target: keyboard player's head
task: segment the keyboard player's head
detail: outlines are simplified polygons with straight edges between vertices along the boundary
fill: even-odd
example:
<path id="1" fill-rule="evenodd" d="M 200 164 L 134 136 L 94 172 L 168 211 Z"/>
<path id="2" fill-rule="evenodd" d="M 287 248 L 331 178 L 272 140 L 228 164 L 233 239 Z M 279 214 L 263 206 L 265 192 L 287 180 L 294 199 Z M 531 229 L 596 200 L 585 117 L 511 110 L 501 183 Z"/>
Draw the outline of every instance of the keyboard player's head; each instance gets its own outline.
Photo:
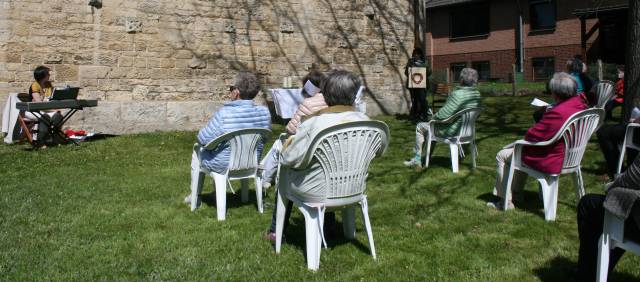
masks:
<path id="1" fill-rule="evenodd" d="M 50 69 L 45 66 L 37 66 L 33 73 L 35 81 L 32 83 L 28 92 L 31 100 L 35 102 L 40 102 L 51 97 L 53 91 L 53 87 L 50 81 Z"/>

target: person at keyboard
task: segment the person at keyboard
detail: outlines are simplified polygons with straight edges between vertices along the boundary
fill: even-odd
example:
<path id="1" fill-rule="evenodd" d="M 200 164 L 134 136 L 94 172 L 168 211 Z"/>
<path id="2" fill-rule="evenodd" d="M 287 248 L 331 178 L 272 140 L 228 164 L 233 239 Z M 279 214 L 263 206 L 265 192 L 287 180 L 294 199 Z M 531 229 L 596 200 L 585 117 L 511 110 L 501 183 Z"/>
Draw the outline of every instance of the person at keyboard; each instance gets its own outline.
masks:
<path id="1" fill-rule="evenodd" d="M 38 66 L 34 71 L 34 81 L 31 85 L 28 92 L 29 94 L 30 102 L 48 102 L 53 93 L 53 86 L 50 80 L 50 69 L 45 66 Z M 36 140 L 35 140 L 37 147 L 46 147 L 47 144 L 56 144 L 60 143 L 62 138 L 59 136 L 52 136 L 50 133 L 50 129 L 45 121 L 41 121 L 38 125 L 38 132 Z M 49 110 L 41 112 L 42 118 L 53 124 L 59 124 L 62 120 L 62 116 L 59 110 Z"/>

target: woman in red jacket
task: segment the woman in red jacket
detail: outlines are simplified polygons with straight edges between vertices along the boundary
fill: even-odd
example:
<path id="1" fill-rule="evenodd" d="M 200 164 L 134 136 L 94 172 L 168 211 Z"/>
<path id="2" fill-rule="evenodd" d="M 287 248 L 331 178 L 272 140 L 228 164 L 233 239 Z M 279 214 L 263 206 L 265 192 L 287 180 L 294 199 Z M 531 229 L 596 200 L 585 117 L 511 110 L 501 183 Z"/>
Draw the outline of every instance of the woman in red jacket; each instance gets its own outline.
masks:
<path id="1" fill-rule="evenodd" d="M 527 131 L 524 137 L 525 141 L 536 142 L 545 141 L 551 139 L 562 127 L 568 118 L 577 112 L 587 109 L 586 101 L 577 92 L 577 85 L 575 79 L 570 75 L 566 73 L 556 73 L 550 81 L 548 85 L 549 90 L 556 103 L 543 114 L 542 119 Z M 544 173 L 557 174 L 561 172 L 565 151 L 565 145 L 562 139 L 551 145 L 543 147 L 524 147 L 522 154 L 522 161 L 529 167 Z M 504 188 L 503 185 L 506 185 L 508 175 L 510 168 L 510 163 L 513 152 L 513 148 L 509 146 L 499 151 L 496 157 L 497 163 L 497 175 L 494 190 L 499 197 L 503 197 Z M 515 169 L 513 178 L 512 187 L 514 193 L 520 192 L 524 186 L 526 178 L 526 173 L 516 170 Z M 499 202 L 488 202 L 489 206 L 501 209 Z M 508 199 L 509 210 L 513 208 L 512 199 Z"/>
<path id="2" fill-rule="evenodd" d="M 608 101 L 605 105 L 606 119 L 612 119 L 612 111 L 617 107 L 622 105 L 624 100 L 624 65 L 617 66 L 618 76 L 618 80 L 615 85 L 615 96 L 612 100 Z"/>

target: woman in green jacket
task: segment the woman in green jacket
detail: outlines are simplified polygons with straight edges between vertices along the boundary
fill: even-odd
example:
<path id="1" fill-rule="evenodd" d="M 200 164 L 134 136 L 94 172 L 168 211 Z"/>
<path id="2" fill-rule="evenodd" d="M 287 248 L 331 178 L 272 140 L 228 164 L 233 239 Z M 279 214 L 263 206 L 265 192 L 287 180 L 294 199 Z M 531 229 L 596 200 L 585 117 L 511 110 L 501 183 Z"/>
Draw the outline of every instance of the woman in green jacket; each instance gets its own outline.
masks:
<path id="1" fill-rule="evenodd" d="M 481 96 L 476 87 L 478 79 L 478 75 L 477 71 L 471 68 L 464 68 L 460 74 L 460 86 L 456 87 L 454 91 L 449 95 L 444 105 L 434 116 L 432 120 L 444 120 L 462 110 L 481 106 Z M 425 140 L 425 136 L 428 132 L 429 128 L 428 123 L 422 122 L 417 124 L 416 129 L 416 141 L 413 152 L 414 156 L 403 163 L 407 166 L 421 166 L 421 161 L 423 144 Z M 443 137 L 453 136 L 457 134 L 460 129 L 462 121 L 459 119 L 452 123 L 444 125 L 437 125 L 435 135 Z"/>

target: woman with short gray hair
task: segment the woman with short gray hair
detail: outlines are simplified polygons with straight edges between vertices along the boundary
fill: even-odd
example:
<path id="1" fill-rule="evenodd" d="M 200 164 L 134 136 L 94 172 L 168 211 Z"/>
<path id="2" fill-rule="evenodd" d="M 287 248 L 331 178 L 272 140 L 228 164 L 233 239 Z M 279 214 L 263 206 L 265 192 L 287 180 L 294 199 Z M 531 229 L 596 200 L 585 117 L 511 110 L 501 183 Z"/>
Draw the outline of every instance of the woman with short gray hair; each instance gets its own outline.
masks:
<path id="1" fill-rule="evenodd" d="M 540 120 L 525 133 L 524 140 L 531 142 L 541 142 L 551 139 L 562 127 L 569 117 L 578 112 L 588 108 L 585 99 L 577 93 L 575 80 L 568 73 L 556 73 L 549 82 L 548 87 L 556 103 L 545 112 Z M 522 160 L 527 166 L 544 173 L 557 174 L 561 172 L 564 159 L 565 149 L 564 139 L 561 139 L 553 144 L 542 147 L 524 147 L 522 154 Z M 502 198 L 506 189 L 511 189 L 516 198 L 524 186 L 526 178 L 526 173 L 514 169 L 512 187 L 505 187 L 510 169 L 510 163 L 513 153 L 513 146 L 510 145 L 499 151 L 496 157 L 497 165 L 497 175 L 493 193 Z M 488 206 L 502 210 L 501 201 L 488 202 Z M 508 209 L 514 209 L 512 199 L 507 199 Z"/>
<path id="2" fill-rule="evenodd" d="M 478 81 L 478 73 L 475 69 L 469 68 L 463 68 L 460 74 L 461 84 L 461 85 L 465 86 L 469 86 L 472 87 L 477 85 Z"/>
<path id="3" fill-rule="evenodd" d="M 476 70 L 471 68 L 464 68 L 460 74 L 460 86 L 456 87 L 454 91 L 449 95 L 444 105 L 433 117 L 434 120 L 445 120 L 462 110 L 481 106 L 481 96 L 476 87 L 478 79 L 478 74 Z M 423 147 L 425 140 L 425 135 L 429 133 L 430 128 L 427 122 L 419 122 L 416 127 L 416 140 L 413 151 L 413 157 L 403 162 L 405 166 L 422 166 L 422 161 Z M 443 137 L 453 136 L 457 134 L 462 124 L 462 120 L 458 119 L 452 123 L 443 125 L 436 125 L 436 135 Z"/>

